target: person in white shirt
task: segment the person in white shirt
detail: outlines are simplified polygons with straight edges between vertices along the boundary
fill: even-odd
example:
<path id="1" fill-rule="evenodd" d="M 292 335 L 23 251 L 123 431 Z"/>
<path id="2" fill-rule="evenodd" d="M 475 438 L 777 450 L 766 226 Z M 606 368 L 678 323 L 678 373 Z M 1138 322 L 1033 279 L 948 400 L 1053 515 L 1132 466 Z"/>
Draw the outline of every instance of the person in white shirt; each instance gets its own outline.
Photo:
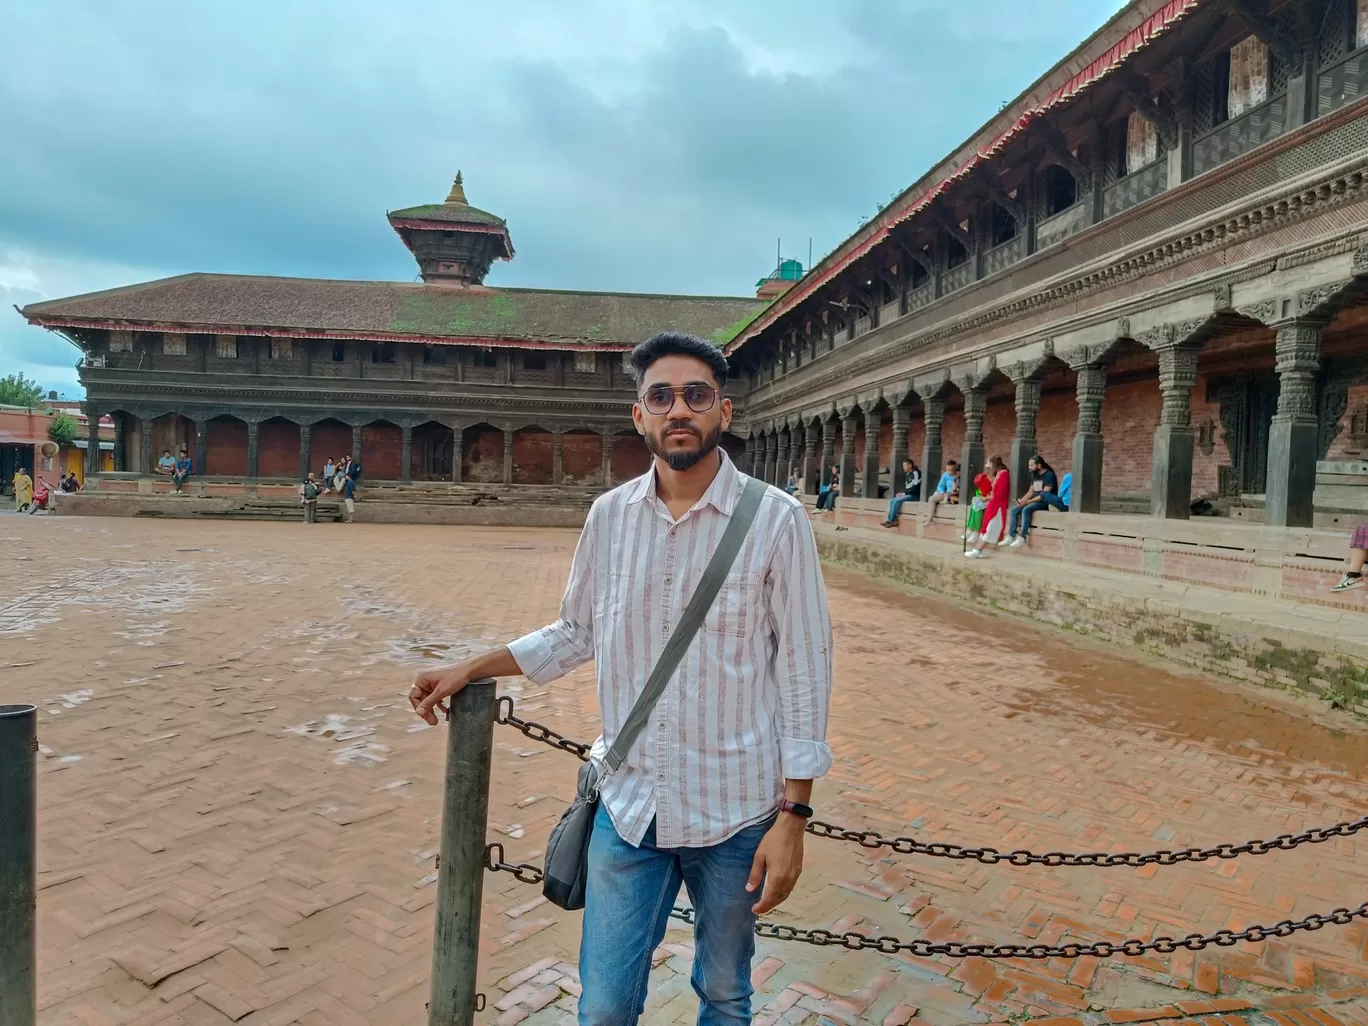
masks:
<path id="1" fill-rule="evenodd" d="M 832 674 L 831 625 L 815 541 L 801 502 L 770 486 L 722 589 L 624 763 L 604 781 L 591 843 L 580 959 L 582 1026 L 636 1024 L 644 1007 L 653 951 L 662 940 L 674 900 L 683 882 L 697 914 L 693 986 L 700 999 L 699 1026 L 749 1023 L 755 918 L 786 900 L 800 876 L 812 783 L 832 766 L 826 735 Z M 701 577 L 748 480 L 718 445 L 733 413 L 724 389 L 729 367 L 717 347 L 693 336 L 666 331 L 640 344 L 630 357 L 639 392 L 632 419 L 655 457 L 648 473 L 596 499 L 579 540 L 558 621 L 503 647 L 453 666 L 420 673 L 409 699 L 428 724 L 470 680 L 522 674 L 543 685 L 593 658 L 604 729 L 590 755 L 601 764 Z"/>

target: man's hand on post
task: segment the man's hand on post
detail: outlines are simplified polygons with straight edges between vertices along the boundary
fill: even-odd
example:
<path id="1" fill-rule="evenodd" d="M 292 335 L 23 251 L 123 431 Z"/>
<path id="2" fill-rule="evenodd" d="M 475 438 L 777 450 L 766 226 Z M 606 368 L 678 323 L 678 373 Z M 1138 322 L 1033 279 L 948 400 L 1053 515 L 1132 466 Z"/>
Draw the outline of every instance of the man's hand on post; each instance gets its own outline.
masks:
<path id="1" fill-rule="evenodd" d="M 473 678 L 469 670 L 469 662 L 456 665 L 423 671 L 417 677 L 409 693 L 409 699 L 417 715 L 431 725 L 437 725 L 439 711 L 444 715 L 447 711 L 446 700 L 455 696 Z"/>
<path id="2" fill-rule="evenodd" d="M 752 910 L 757 916 L 769 912 L 788 898 L 802 873 L 805 820 L 791 813 L 781 812 L 775 823 L 766 833 L 756 851 L 746 890 L 752 893 L 760 889 L 763 881 L 763 890 Z"/>

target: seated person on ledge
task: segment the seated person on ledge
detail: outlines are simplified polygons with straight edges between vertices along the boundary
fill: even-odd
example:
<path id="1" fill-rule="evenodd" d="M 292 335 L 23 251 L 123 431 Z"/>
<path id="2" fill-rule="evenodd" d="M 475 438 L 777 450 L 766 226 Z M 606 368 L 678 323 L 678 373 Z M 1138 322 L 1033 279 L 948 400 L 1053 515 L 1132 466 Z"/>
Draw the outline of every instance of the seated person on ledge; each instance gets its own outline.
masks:
<path id="1" fill-rule="evenodd" d="M 154 469 L 154 473 L 161 475 L 171 475 L 174 471 L 175 465 L 175 461 L 170 450 L 166 450 L 157 463 Z"/>
<path id="2" fill-rule="evenodd" d="M 924 522 L 927 526 L 934 520 L 938 506 L 942 501 L 954 504 L 959 503 L 959 489 L 958 462 L 952 459 L 945 460 L 945 469 L 939 480 L 936 490 L 928 499 L 929 507 Z"/>

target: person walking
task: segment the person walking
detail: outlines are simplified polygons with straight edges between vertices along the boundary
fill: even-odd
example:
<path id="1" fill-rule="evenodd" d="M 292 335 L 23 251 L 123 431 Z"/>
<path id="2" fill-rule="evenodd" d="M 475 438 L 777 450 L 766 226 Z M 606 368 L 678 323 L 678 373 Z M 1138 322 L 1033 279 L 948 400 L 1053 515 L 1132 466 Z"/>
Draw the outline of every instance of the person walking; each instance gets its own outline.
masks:
<path id="1" fill-rule="evenodd" d="M 987 506 L 984 510 L 982 524 L 978 540 L 975 546 L 966 549 L 965 556 L 972 558 L 983 558 L 983 550 L 987 542 L 990 527 L 996 518 L 1001 517 L 1003 524 L 999 530 L 1005 533 L 1010 501 L 1010 475 L 1001 456 L 995 455 L 989 458 L 987 471 L 992 476 L 991 492 Z"/>
<path id="2" fill-rule="evenodd" d="M 24 512 L 33 501 L 33 481 L 26 470 L 21 465 L 13 476 L 12 480 L 16 511 Z"/>
<path id="3" fill-rule="evenodd" d="M 579 1022 L 584 1026 L 631 1026 L 642 1015 L 651 965 L 681 883 L 688 889 L 696 917 L 692 985 L 700 1000 L 699 1026 L 750 1023 L 755 919 L 787 899 L 800 875 L 812 782 L 832 766 L 826 735 L 832 675 L 831 625 L 814 536 L 801 501 L 764 485 L 753 523 L 709 612 L 637 740 L 602 785 L 589 848 L 580 960 Z M 541 686 L 594 659 L 603 730 L 590 755 L 601 768 L 735 511 L 753 488 L 718 444 L 732 417 L 731 400 L 722 396 L 729 368 L 717 346 L 695 336 L 663 331 L 637 346 L 629 358 L 638 393 L 631 415 L 654 458 L 648 472 L 594 501 L 576 549 L 558 621 L 465 663 L 420 673 L 409 695 L 417 714 L 429 723 L 470 680 L 523 674 Z"/>

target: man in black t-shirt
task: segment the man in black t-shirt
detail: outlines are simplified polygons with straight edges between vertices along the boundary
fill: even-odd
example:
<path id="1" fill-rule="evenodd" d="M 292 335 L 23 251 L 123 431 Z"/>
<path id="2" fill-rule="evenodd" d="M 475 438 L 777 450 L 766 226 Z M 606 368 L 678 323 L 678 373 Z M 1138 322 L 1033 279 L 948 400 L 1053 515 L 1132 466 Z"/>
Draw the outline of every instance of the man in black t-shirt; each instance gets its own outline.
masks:
<path id="1" fill-rule="evenodd" d="M 998 544 L 1016 548 L 1024 545 L 1030 530 L 1032 517 L 1035 512 L 1049 508 L 1054 508 L 1064 511 L 1067 507 L 1059 496 L 1058 476 L 1051 466 L 1038 454 L 1029 459 L 1028 468 L 1031 474 L 1031 481 L 1026 491 L 1009 511 L 1008 532 Z"/>

